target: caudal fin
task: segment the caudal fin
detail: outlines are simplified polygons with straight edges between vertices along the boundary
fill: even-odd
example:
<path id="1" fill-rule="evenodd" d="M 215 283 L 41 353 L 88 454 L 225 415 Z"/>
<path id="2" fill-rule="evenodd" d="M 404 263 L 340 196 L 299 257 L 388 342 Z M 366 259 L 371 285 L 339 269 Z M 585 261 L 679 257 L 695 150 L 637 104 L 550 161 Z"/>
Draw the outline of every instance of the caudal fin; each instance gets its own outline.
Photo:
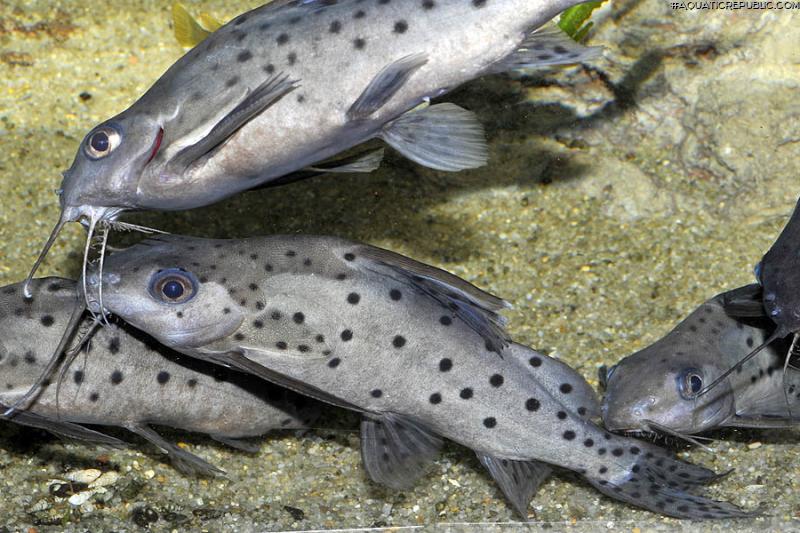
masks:
<path id="1" fill-rule="evenodd" d="M 678 518 L 701 520 L 708 519 L 739 518 L 754 517 L 757 513 L 744 510 L 728 502 L 717 501 L 689 492 L 723 477 L 708 469 L 676 459 L 665 451 L 642 443 L 642 446 L 629 448 L 638 456 L 630 471 L 620 476 L 605 476 L 600 472 L 586 474 L 587 480 L 601 492 L 615 499 L 662 514 Z"/>

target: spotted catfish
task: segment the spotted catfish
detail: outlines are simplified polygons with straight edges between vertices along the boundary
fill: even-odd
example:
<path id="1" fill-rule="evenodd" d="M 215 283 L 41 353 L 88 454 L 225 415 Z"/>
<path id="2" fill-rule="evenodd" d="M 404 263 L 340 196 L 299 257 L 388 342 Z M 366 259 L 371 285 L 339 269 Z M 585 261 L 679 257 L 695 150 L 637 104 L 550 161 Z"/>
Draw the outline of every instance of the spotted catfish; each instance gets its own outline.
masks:
<path id="1" fill-rule="evenodd" d="M 785 376 L 788 395 L 784 395 L 783 361 L 789 345 L 784 339 L 774 342 L 757 357 L 737 366 L 742 357 L 769 337 L 775 326 L 768 318 L 732 318 L 725 313 L 725 302 L 742 291 L 738 289 L 716 296 L 703 304 L 664 337 L 646 348 L 623 359 L 607 373 L 603 417 L 606 427 L 612 431 L 665 433 L 679 437 L 724 427 L 774 428 L 796 426 L 800 420 L 800 373 L 790 368 Z M 732 367 L 736 370 L 706 394 L 698 395 L 707 386 Z"/>
<path id="2" fill-rule="evenodd" d="M 794 342 L 791 347 L 794 353 L 800 334 L 800 199 L 789 221 L 773 245 L 755 268 L 759 286 L 750 286 L 749 290 L 741 290 L 726 301 L 726 310 L 731 316 L 748 317 L 768 316 L 776 325 L 772 335 L 754 349 L 742 357 L 743 362 L 753 357 L 762 349 L 777 339 L 793 336 Z"/>
<path id="3" fill-rule="evenodd" d="M 474 449 L 517 508 L 525 508 L 542 462 L 579 472 L 605 494 L 670 516 L 702 518 L 747 516 L 735 506 L 691 495 L 687 490 L 716 478 L 706 469 L 678 461 L 657 447 L 607 433 L 585 418 L 590 414 L 572 399 L 580 379 L 573 371 L 549 362 L 533 350 L 509 341 L 498 313 L 508 304 L 453 275 L 385 250 L 336 238 L 292 235 L 238 240 L 212 240 L 173 236 L 155 238 L 108 256 L 102 277 L 95 272 L 86 281 L 88 302 L 99 313 L 101 285 L 103 308 L 186 355 L 249 372 L 308 395 L 362 413 L 362 455 L 371 478 L 398 489 L 409 485 L 437 452 L 444 437 Z"/>
<path id="4" fill-rule="evenodd" d="M 247 375 L 183 356 L 161 346 L 138 331 L 112 324 L 96 333 L 71 366 L 56 369 L 64 379 L 45 386 L 28 409 L 17 413 L 12 419 L 35 417 L 44 422 L 40 427 L 71 436 L 61 425 L 87 424 L 123 427 L 139 435 L 167 453 L 175 466 L 187 473 L 212 474 L 222 472 L 212 465 L 162 438 L 149 425 L 160 425 L 209 434 L 215 439 L 238 448 L 253 450 L 252 446 L 236 439 L 264 434 L 270 430 L 283 427 L 304 427 L 316 417 L 318 409 L 312 401 Z M 75 281 L 55 278 L 35 279 L 31 285 L 33 298 L 23 298 L 21 284 L 0 288 L 0 403 L 10 405 L 20 398 L 39 377 L 46 362 L 59 343 L 63 328 L 78 303 Z M 94 432 L 86 439 L 96 440 Z"/>
<path id="5" fill-rule="evenodd" d="M 66 221 L 84 220 L 92 231 L 98 221 L 115 221 L 122 211 L 134 209 L 181 210 L 207 205 L 242 191 L 279 180 L 300 169 L 330 172 L 372 171 L 379 164 L 380 151 L 334 165 L 318 163 L 374 137 L 381 138 L 404 155 L 425 166 L 450 172 L 484 165 L 488 156 L 482 130 L 474 114 L 448 102 L 425 107 L 427 102 L 480 75 L 516 69 L 579 62 L 597 53 L 574 42 L 558 30 L 535 31 L 578 0 L 277 0 L 235 18 L 182 57 L 133 106 L 91 130 L 82 142 L 72 165 L 66 172 L 60 189 L 61 217 L 42 253 L 43 257 Z"/>

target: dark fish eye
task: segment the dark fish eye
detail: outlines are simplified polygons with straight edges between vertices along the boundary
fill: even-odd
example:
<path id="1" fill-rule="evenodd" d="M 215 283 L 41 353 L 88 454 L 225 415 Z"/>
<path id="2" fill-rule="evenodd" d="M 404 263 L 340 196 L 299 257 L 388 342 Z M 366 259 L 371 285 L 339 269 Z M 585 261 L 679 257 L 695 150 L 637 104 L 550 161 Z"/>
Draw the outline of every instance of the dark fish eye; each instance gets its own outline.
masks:
<path id="1" fill-rule="evenodd" d="M 97 129 L 88 136 L 86 141 L 84 150 L 88 157 L 92 159 L 100 159 L 110 154 L 121 142 L 121 137 L 118 131 L 112 127 L 104 126 Z"/>
<path id="2" fill-rule="evenodd" d="M 187 302 L 193 298 L 197 292 L 198 284 L 193 274 L 180 268 L 173 268 L 160 271 L 153 275 L 149 288 L 151 296 L 160 302 L 171 304 L 182 304 Z"/>
<path id="3" fill-rule="evenodd" d="M 687 369 L 678 376 L 678 386 L 681 396 L 685 399 L 694 399 L 704 386 L 703 377 L 700 370 L 694 369 Z"/>

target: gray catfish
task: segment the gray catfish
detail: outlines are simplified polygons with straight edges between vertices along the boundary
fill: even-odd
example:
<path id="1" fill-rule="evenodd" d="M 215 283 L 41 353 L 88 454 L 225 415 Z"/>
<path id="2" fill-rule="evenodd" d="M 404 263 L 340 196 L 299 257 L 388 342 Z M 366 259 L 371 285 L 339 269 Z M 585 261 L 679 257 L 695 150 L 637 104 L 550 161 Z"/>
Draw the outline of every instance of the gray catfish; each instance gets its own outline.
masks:
<path id="1" fill-rule="evenodd" d="M 92 232 L 99 221 L 115 221 L 122 211 L 134 209 L 179 210 L 208 205 L 239 192 L 269 183 L 303 168 L 319 171 L 373 171 L 381 155 L 373 153 L 343 166 L 312 166 L 371 138 L 380 137 L 404 155 L 431 168 L 452 171 L 482 166 L 488 157 L 481 127 L 473 114 L 448 102 L 427 107 L 420 105 L 482 75 L 514 69 L 580 62 L 598 52 L 578 45 L 558 30 L 534 32 L 561 11 L 579 2 L 575 0 L 277 0 L 235 18 L 182 57 L 133 106 L 91 130 L 82 142 L 72 165 L 65 173 L 60 190 L 61 217 L 33 270 L 35 270 L 65 222 L 83 220 Z"/>
<path id="2" fill-rule="evenodd" d="M 658 447 L 605 432 L 583 416 L 571 397 L 577 387 L 575 372 L 552 364 L 544 365 L 543 355 L 509 341 L 499 313 L 508 304 L 451 274 L 382 249 L 336 238 L 293 235 L 236 240 L 212 240 L 173 236 L 158 237 L 109 255 L 103 275 L 89 274 L 87 300 L 98 313 L 100 285 L 105 309 L 187 355 L 249 372 L 313 397 L 362 413 L 362 455 L 371 478 L 393 487 L 406 487 L 440 448 L 442 436 L 473 449 L 513 501 L 527 503 L 522 495 L 531 493 L 528 471 L 538 468 L 539 461 L 577 471 L 602 493 L 659 512 L 677 517 L 714 518 L 749 515 L 737 507 L 691 495 L 686 490 L 717 478 L 711 471 L 676 460 Z"/>
<path id="3" fill-rule="evenodd" d="M 666 433 L 677 436 L 689 435 L 724 427 L 778 428 L 796 426 L 800 419 L 800 373 L 790 368 L 786 376 L 789 395 L 784 395 L 783 361 L 789 345 L 783 340 L 774 342 L 757 357 L 737 366 L 738 362 L 756 346 L 764 342 L 776 327 L 766 318 L 736 318 L 726 315 L 725 302 L 742 290 L 738 289 L 718 295 L 704 303 L 660 340 L 638 352 L 623 359 L 609 371 L 606 377 L 606 392 L 603 404 L 603 417 L 606 427 L 613 431 Z M 736 370 L 706 394 L 699 395 L 705 386 L 717 379 L 733 366 Z"/>
<path id="4" fill-rule="evenodd" d="M 45 422 L 40 427 L 71 436 L 60 428 L 62 424 L 87 424 L 123 427 L 139 435 L 167 453 L 177 468 L 188 473 L 212 474 L 222 472 L 209 463 L 163 439 L 149 425 L 160 425 L 209 434 L 215 439 L 238 448 L 252 450 L 252 446 L 236 439 L 264 434 L 270 430 L 283 427 L 304 427 L 316 417 L 318 409 L 314 402 L 256 378 L 180 355 L 160 345 L 138 331 L 112 324 L 96 333 L 73 364 L 64 370 L 64 380 L 44 387 L 28 409 L 15 415 L 11 420 L 33 416 Z M 35 383 L 48 359 L 59 343 L 62 331 L 78 302 L 75 281 L 56 278 L 35 279 L 31 285 L 33 298 L 23 298 L 21 283 L 0 288 L 0 404 L 12 405 Z M 87 440 L 99 440 L 88 434 Z"/>

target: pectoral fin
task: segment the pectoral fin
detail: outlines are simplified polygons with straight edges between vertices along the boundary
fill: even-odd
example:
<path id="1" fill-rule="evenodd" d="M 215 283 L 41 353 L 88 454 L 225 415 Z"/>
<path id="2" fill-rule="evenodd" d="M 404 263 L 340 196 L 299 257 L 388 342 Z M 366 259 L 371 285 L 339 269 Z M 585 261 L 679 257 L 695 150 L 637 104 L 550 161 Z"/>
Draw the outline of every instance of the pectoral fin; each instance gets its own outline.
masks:
<path id="1" fill-rule="evenodd" d="M 376 75 L 359 97 L 352 105 L 347 112 L 348 119 L 353 120 L 365 119 L 382 107 L 408 80 L 413 74 L 428 61 L 427 54 L 421 53 L 406 56 L 388 65 Z"/>
<path id="2" fill-rule="evenodd" d="M 174 157 L 168 164 L 171 171 L 177 174 L 182 174 L 188 167 L 212 156 L 218 147 L 248 122 L 274 104 L 298 86 L 296 81 L 289 79 L 286 75 L 276 74 L 254 90 L 250 91 L 236 107 L 225 116 L 211 129 L 207 135 L 194 144 L 182 149 Z"/>
<path id="3" fill-rule="evenodd" d="M 551 473 L 552 469 L 546 464 L 536 461 L 520 461 L 497 458 L 480 452 L 476 452 L 478 459 L 490 474 L 517 513 L 524 518 L 528 517 L 527 509 L 531 500 L 541 485 Z"/>
<path id="4" fill-rule="evenodd" d="M 182 449 L 162 437 L 152 429 L 145 425 L 131 424 L 125 428 L 135 433 L 157 447 L 168 455 L 173 465 L 179 470 L 187 475 L 212 476 L 224 475 L 225 472 L 211 464 L 201 458 Z"/>

